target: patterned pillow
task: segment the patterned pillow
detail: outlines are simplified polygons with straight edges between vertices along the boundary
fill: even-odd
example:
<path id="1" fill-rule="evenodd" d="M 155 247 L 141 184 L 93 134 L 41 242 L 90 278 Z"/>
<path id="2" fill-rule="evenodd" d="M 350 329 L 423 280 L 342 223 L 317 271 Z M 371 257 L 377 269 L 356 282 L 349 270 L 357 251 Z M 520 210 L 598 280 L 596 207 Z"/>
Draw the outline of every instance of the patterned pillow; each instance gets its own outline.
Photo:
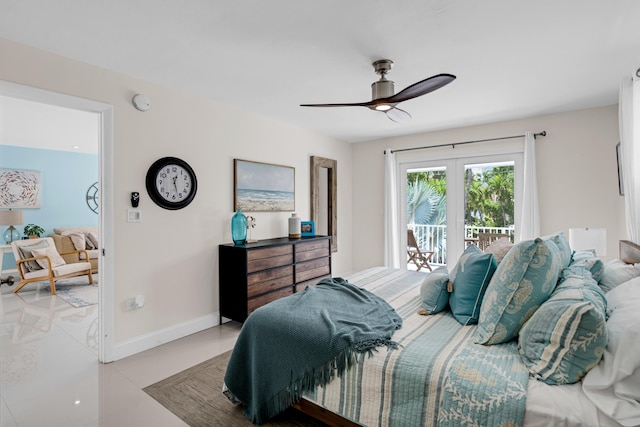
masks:
<path id="1" fill-rule="evenodd" d="M 579 381 L 592 368 L 598 364 L 604 352 L 607 341 L 606 314 L 606 300 L 602 291 L 598 286 L 587 267 L 573 266 L 564 270 L 560 282 L 551 296 L 533 315 L 521 329 L 519 339 L 519 350 L 525 364 L 533 377 L 548 384 L 571 384 Z"/>
<path id="2" fill-rule="evenodd" d="M 453 315 L 457 321 L 464 325 L 474 324 L 478 323 L 478 319 L 484 295 L 488 285 L 497 267 L 497 263 L 493 255 L 489 253 L 483 253 L 476 245 L 470 245 L 463 253 L 451 274 L 450 280 L 453 285 L 453 291 L 449 297 L 449 302 Z"/>
<path id="3" fill-rule="evenodd" d="M 589 258 L 585 258 L 572 261 L 569 267 L 579 266 L 587 268 L 590 271 L 593 278 L 596 282 L 599 282 L 603 275 L 604 271 L 604 264 L 600 258 L 594 257 Z"/>
<path id="4" fill-rule="evenodd" d="M 56 249 L 51 247 L 40 249 L 36 249 L 32 250 L 33 256 L 48 256 L 51 261 L 52 267 L 57 267 L 66 264 L 64 260 L 59 254 Z M 36 262 L 44 269 L 48 269 L 48 261 L 45 257 L 41 259 L 37 259 Z"/>
<path id="5" fill-rule="evenodd" d="M 511 249 L 500 264 L 488 286 L 479 317 L 478 327 L 475 333 L 475 342 L 479 344 L 496 344 L 509 341 L 517 336 L 521 327 L 554 290 L 563 261 L 557 246 L 552 240 L 537 239 L 519 242 Z"/>
<path id="6" fill-rule="evenodd" d="M 49 247 L 47 240 L 41 240 L 40 242 L 30 245 L 18 246 L 23 259 L 30 258 L 34 257 L 32 251 L 38 249 L 46 248 Z M 27 269 L 30 273 L 31 272 L 43 269 L 35 260 L 29 261 L 23 264 Z"/>
<path id="7" fill-rule="evenodd" d="M 570 263 L 572 259 L 573 254 L 568 241 L 563 232 L 560 232 L 555 234 L 544 236 L 541 238 L 544 240 L 550 240 L 554 242 L 557 246 L 560 252 L 562 259 L 562 264 L 561 268 L 566 268 Z"/>
<path id="8" fill-rule="evenodd" d="M 72 242 L 75 249 L 78 250 L 83 250 L 87 249 L 86 245 L 86 241 L 84 233 L 77 231 L 67 231 L 62 233 L 63 236 L 69 236 Z"/>
<path id="9" fill-rule="evenodd" d="M 449 294 L 447 288 L 449 281 L 449 275 L 446 266 L 442 266 L 427 275 L 421 286 L 421 290 L 422 308 L 426 314 L 435 314 L 445 309 L 449 300 Z"/>
<path id="10" fill-rule="evenodd" d="M 484 252 L 493 254 L 498 264 L 502 261 L 508 252 L 513 246 L 513 243 L 506 237 L 502 237 L 489 245 L 489 246 L 485 248 Z"/>

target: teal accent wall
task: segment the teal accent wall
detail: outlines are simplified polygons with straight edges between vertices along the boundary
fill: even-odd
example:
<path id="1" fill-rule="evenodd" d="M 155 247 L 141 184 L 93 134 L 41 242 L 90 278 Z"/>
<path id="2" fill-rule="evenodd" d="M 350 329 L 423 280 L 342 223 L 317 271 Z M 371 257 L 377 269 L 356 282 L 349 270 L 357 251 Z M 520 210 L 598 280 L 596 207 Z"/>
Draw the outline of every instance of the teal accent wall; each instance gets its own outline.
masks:
<path id="1" fill-rule="evenodd" d="M 89 187 L 98 180 L 99 161 L 97 154 L 90 154 L 29 148 L 7 145 L 0 145 L 0 168 L 9 169 L 36 170 L 40 172 L 41 184 L 40 209 L 23 209 L 24 224 L 15 227 L 22 235 L 24 226 L 28 224 L 36 224 L 45 229 L 45 237 L 53 232 L 53 227 L 98 226 L 98 215 L 90 210 L 86 202 L 86 194 Z M 7 253 L 2 260 L 4 269 L 15 269 L 15 260 L 13 254 Z M 7 226 L 0 226 L 0 236 L 6 230 Z"/>

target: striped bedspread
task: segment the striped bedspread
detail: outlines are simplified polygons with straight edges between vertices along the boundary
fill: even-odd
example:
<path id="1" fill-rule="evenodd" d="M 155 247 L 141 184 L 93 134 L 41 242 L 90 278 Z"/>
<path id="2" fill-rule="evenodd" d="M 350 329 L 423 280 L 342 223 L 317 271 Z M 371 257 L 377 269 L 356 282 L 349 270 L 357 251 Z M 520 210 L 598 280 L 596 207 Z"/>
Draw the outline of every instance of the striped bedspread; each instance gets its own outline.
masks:
<path id="1" fill-rule="evenodd" d="M 305 397 L 344 417 L 367 426 L 523 426 L 528 378 L 528 372 L 521 360 L 515 342 L 491 346 L 474 345 L 472 338 L 476 326 L 461 326 L 448 311 L 432 316 L 417 315 L 420 304 L 420 287 L 425 274 L 379 267 L 366 270 L 347 277 L 350 282 L 374 293 L 388 301 L 403 318 L 403 327 L 392 336 L 402 346 L 397 350 L 380 350 L 323 388 L 307 393 Z"/>

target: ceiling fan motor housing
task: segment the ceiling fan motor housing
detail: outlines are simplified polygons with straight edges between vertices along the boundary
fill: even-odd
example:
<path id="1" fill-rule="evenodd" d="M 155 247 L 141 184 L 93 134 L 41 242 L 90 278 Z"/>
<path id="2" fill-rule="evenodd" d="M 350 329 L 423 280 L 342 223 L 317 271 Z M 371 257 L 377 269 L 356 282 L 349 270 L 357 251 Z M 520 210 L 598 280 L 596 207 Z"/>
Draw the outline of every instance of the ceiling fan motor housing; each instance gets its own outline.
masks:
<path id="1" fill-rule="evenodd" d="M 394 82 L 386 79 L 382 79 L 371 84 L 372 92 L 372 101 L 380 98 L 386 98 L 394 95 Z"/>
<path id="2" fill-rule="evenodd" d="M 386 59 L 381 59 L 372 63 L 375 72 L 381 76 L 379 80 L 371 84 L 372 90 L 372 100 L 389 97 L 394 95 L 394 82 L 386 79 L 386 74 L 392 69 L 393 61 Z"/>

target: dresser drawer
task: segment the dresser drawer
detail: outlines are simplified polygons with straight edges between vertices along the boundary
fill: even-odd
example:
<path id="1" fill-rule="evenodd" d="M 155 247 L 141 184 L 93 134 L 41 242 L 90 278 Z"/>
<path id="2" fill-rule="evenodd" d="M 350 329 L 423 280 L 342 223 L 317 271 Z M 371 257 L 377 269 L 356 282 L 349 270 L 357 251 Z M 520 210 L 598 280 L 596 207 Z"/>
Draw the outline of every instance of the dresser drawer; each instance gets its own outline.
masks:
<path id="1" fill-rule="evenodd" d="M 298 263 L 297 262 L 296 266 L 295 282 L 303 282 L 315 278 L 327 275 L 329 275 L 331 271 L 330 266 L 330 258 L 326 257 Z"/>
<path id="2" fill-rule="evenodd" d="M 258 308 L 268 303 L 276 300 L 293 294 L 293 286 L 288 286 L 290 287 L 283 288 L 276 291 L 261 295 L 260 296 L 248 299 L 247 304 L 247 314 L 250 314 Z"/>
<path id="3" fill-rule="evenodd" d="M 322 239 L 324 240 L 319 240 L 297 243 L 296 246 L 295 261 L 298 262 L 305 261 L 322 257 L 328 257 L 330 254 L 330 239 Z"/>
<path id="4" fill-rule="evenodd" d="M 290 266 L 281 267 L 249 274 L 247 278 L 247 293 L 248 297 L 259 295 L 268 292 L 287 286 L 291 286 L 294 282 L 293 265 L 288 265 Z"/>
<path id="5" fill-rule="evenodd" d="M 247 270 L 249 273 L 275 267 L 293 264 L 293 245 L 282 245 L 278 246 L 248 250 L 247 257 Z"/>

